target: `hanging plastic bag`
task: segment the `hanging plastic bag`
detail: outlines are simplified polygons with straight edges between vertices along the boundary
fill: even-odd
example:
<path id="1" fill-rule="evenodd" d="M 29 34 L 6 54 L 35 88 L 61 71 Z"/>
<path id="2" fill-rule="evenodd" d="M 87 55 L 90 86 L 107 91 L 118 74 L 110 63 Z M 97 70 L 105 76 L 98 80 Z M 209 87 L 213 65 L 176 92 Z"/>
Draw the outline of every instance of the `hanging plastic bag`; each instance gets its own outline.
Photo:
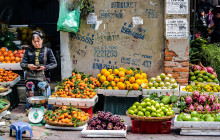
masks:
<path id="1" fill-rule="evenodd" d="M 66 7 L 65 0 L 62 3 L 61 7 L 60 8 L 59 17 L 57 25 L 57 31 L 63 31 L 76 33 L 78 31 L 80 18 L 80 5 L 76 10 L 72 11 L 69 12 Z"/>

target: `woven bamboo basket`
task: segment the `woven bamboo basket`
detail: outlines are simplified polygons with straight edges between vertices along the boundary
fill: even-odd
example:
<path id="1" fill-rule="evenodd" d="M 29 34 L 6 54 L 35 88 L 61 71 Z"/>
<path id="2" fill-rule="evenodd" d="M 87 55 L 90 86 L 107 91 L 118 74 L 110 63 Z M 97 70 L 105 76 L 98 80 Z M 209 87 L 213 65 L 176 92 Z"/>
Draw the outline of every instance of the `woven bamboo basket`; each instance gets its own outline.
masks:
<path id="1" fill-rule="evenodd" d="M 10 102 L 4 99 L 0 99 L 1 100 L 2 100 L 8 103 L 8 104 L 4 109 L 0 110 L 0 113 L 6 110 L 10 107 Z"/>
<path id="2" fill-rule="evenodd" d="M 220 111 L 220 109 L 216 111 L 197 111 L 195 112 L 205 114 L 210 113 L 219 113 Z M 184 109 L 184 112 L 189 113 L 193 112 L 191 111 L 193 110 Z"/>
<path id="3" fill-rule="evenodd" d="M 0 93 L 3 93 L 9 90 L 10 88 L 11 87 L 6 87 L 8 88 L 0 89 Z"/>
<path id="4" fill-rule="evenodd" d="M 168 121 L 172 120 L 173 117 L 175 117 L 175 114 L 170 116 L 160 117 L 150 117 L 140 116 L 136 116 L 129 114 L 126 110 L 126 115 L 133 119 L 137 120 L 146 121 L 152 121 L 150 122 L 157 121 Z"/>
<path id="5" fill-rule="evenodd" d="M 77 127 L 81 126 L 85 124 L 90 120 L 88 119 L 86 120 L 81 122 L 82 124 L 81 125 L 73 123 L 67 123 L 53 122 L 45 119 L 46 123 L 50 125 L 56 126 L 67 127 Z"/>

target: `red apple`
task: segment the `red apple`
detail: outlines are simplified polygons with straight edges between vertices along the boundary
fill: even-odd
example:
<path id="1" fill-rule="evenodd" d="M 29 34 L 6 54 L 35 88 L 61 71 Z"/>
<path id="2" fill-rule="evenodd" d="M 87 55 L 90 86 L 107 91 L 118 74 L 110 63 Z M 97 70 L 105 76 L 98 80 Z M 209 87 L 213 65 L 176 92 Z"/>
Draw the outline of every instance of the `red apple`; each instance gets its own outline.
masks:
<path id="1" fill-rule="evenodd" d="M 21 53 L 20 53 L 19 57 L 22 58 L 23 58 L 23 55 L 25 54 Z"/>
<path id="2" fill-rule="evenodd" d="M 15 53 L 14 55 L 15 57 L 19 57 L 20 54 L 19 53 Z"/>
<path id="3" fill-rule="evenodd" d="M 15 54 L 18 53 L 16 49 L 13 53 Z"/>

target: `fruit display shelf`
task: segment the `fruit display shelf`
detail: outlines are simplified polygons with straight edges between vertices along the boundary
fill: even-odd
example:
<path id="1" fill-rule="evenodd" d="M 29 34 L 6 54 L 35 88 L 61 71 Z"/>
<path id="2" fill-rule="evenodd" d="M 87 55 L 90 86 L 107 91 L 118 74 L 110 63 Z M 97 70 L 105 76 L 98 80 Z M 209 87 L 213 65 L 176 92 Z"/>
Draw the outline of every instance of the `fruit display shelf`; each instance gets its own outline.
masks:
<path id="1" fill-rule="evenodd" d="M 76 127 L 69 127 L 55 126 L 51 125 L 47 124 L 46 123 L 45 128 L 49 129 L 58 130 L 66 130 L 70 131 L 68 130 L 77 131 L 82 131 L 85 127 L 86 129 L 86 124 L 82 126 Z"/>
<path id="2" fill-rule="evenodd" d="M 13 87 L 16 83 L 20 81 L 20 74 L 15 80 L 7 82 L 0 82 L 1 87 L 2 86 L 6 86 L 10 85 L 10 87 Z"/>
<path id="3" fill-rule="evenodd" d="M 174 122 L 174 127 L 181 128 L 180 134 L 183 135 L 220 135 L 220 122 L 202 122 L 186 121 L 177 121 L 177 117 L 176 115 Z"/>
<path id="4" fill-rule="evenodd" d="M 194 93 L 192 92 L 183 91 L 183 88 L 187 87 L 185 86 L 180 86 L 180 96 L 186 96 L 184 95 L 188 96 L 186 95 L 192 95 Z M 215 96 L 218 96 L 216 97 L 220 98 L 220 92 L 213 92 Z"/>
<path id="5" fill-rule="evenodd" d="M 120 90 L 106 89 L 97 89 L 97 94 L 103 94 L 105 96 L 110 96 L 125 97 L 137 97 L 141 95 L 142 95 L 142 91 L 136 90 L 129 90 L 131 91 L 127 90 Z"/>
<path id="6" fill-rule="evenodd" d="M 71 105 L 78 108 L 89 108 L 94 106 L 98 101 L 98 97 L 96 94 L 92 99 L 76 98 L 71 98 L 55 97 L 51 97 L 51 95 L 48 99 L 48 104 L 51 104 L 55 106 Z"/>
<path id="7" fill-rule="evenodd" d="M 171 95 L 175 95 L 179 97 L 180 96 L 179 93 L 179 86 L 180 88 L 179 84 L 178 87 L 174 89 L 143 89 L 143 96 L 145 97 L 149 97 L 151 93 L 156 93 L 159 95 L 157 96 L 167 95 L 167 94 Z"/>
<path id="8" fill-rule="evenodd" d="M 22 70 L 21 65 L 20 67 L 20 63 L 0 63 L 0 68 L 2 68 L 6 70 Z"/>
<path id="9" fill-rule="evenodd" d="M 5 96 L 12 92 L 12 89 L 9 89 L 8 91 L 1 93 L 0 92 L 0 96 Z"/>
<path id="10" fill-rule="evenodd" d="M 127 133 L 127 130 L 122 129 L 124 130 L 86 130 L 86 126 L 81 132 L 82 137 L 116 137 L 114 138 L 126 137 Z M 127 128 L 127 125 L 126 126 Z"/>
<path id="11" fill-rule="evenodd" d="M 201 85 L 202 84 L 206 85 L 211 84 L 216 85 L 220 85 L 214 82 L 197 82 Z M 196 85 L 196 82 L 191 82 L 189 83 L 193 86 Z"/>

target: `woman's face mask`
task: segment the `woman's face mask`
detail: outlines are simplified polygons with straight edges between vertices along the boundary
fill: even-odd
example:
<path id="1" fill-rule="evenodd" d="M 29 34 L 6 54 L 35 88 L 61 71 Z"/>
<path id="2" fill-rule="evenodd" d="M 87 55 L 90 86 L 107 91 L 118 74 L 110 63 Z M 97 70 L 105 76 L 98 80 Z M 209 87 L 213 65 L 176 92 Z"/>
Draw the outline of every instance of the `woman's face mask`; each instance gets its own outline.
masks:
<path id="1" fill-rule="evenodd" d="M 42 48 L 43 40 L 44 39 L 42 39 L 37 35 L 35 35 L 32 40 L 32 43 L 35 48 Z"/>

